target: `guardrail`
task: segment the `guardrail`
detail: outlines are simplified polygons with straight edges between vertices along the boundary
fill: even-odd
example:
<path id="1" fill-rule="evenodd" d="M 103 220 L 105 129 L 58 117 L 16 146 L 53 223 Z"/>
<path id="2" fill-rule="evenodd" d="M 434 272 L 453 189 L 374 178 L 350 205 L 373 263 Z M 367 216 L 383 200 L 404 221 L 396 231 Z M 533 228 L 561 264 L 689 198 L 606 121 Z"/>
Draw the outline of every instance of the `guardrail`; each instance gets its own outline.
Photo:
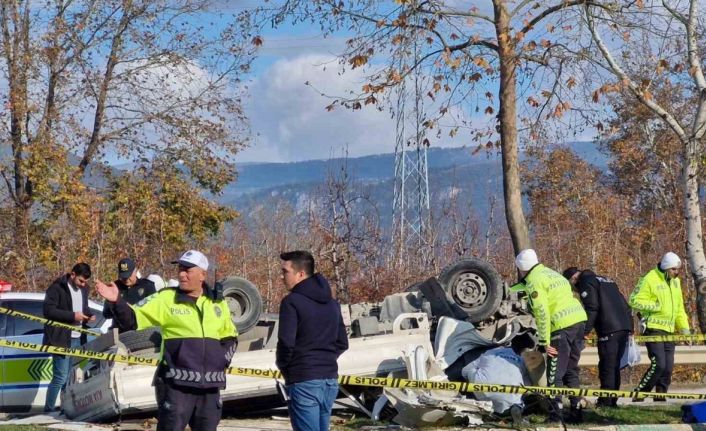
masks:
<path id="1" fill-rule="evenodd" d="M 706 364 L 706 346 L 676 346 L 675 351 L 675 364 Z M 596 347 L 587 347 L 582 351 L 579 366 L 598 366 L 598 355 Z M 640 346 L 641 358 L 640 364 L 649 364 L 650 362 L 645 346 Z"/>

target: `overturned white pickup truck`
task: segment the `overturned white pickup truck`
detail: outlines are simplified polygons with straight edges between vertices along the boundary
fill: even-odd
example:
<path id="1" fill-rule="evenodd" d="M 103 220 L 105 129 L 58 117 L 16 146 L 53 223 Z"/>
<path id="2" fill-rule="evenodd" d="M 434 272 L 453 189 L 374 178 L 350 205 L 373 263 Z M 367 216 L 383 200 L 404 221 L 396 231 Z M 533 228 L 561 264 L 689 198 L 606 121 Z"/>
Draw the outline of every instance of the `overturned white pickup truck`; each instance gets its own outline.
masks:
<path id="1" fill-rule="evenodd" d="M 444 316 L 474 322 L 489 339 L 497 338 L 496 334 L 506 335 L 509 318 L 526 312 L 524 304 L 509 294 L 509 290 L 492 266 L 475 259 L 464 259 L 446 268 L 439 277 L 411 287 L 407 292 L 389 295 L 382 303 L 343 305 L 342 310 L 350 336 L 349 349 L 339 359 L 339 373 L 345 375 L 384 376 L 406 372 L 403 350 L 424 349 L 429 357 L 434 357 L 431 341 L 437 319 Z M 157 406 L 152 383 L 155 369 L 151 367 L 90 360 L 76 363 L 61 399 L 63 411 L 71 419 L 86 421 L 104 421 L 120 416 L 156 411 Z M 224 295 L 228 300 L 235 323 L 241 333 L 238 348 L 231 366 L 275 370 L 275 348 L 277 340 L 277 315 L 261 316 L 261 299 L 255 287 L 243 278 L 231 277 L 224 281 Z M 273 407 L 283 403 L 275 380 L 228 375 L 226 388 L 222 393 L 225 412 L 252 411 L 260 407 Z M 95 351 L 126 353 L 134 355 L 155 357 L 159 356 L 160 336 L 157 330 L 122 333 L 109 333 L 91 342 L 86 348 Z M 365 395 L 360 388 L 348 388 L 364 402 Z"/>

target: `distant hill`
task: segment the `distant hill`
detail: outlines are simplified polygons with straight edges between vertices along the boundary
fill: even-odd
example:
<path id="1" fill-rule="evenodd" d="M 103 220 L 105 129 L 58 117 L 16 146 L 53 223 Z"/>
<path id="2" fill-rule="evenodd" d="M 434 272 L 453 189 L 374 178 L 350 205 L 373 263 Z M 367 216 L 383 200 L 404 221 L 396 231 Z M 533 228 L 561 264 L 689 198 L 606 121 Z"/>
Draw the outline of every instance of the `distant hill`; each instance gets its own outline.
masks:
<path id="1" fill-rule="evenodd" d="M 231 205 L 246 216 L 255 206 L 268 201 L 275 196 L 286 200 L 299 209 L 324 185 L 328 172 L 336 171 L 346 161 L 349 175 L 355 183 L 364 185 L 367 193 L 376 204 L 384 226 L 389 226 L 392 212 L 394 168 L 394 153 L 346 159 L 316 160 L 288 163 L 249 163 L 238 167 L 238 179 L 226 187 L 218 199 L 222 204 Z M 495 195 L 497 199 L 496 221 L 504 223 L 502 200 L 502 174 L 499 154 L 481 152 L 473 154 L 471 148 L 429 148 L 428 153 L 430 204 L 433 210 L 439 210 L 451 195 L 457 195 L 461 208 L 473 208 L 483 223 L 486 219 L 490 196 Z M 590 142 L 576 142 L 568 145 L 583 159 L 602 169 L 607 169 L 607 158 Z"/>

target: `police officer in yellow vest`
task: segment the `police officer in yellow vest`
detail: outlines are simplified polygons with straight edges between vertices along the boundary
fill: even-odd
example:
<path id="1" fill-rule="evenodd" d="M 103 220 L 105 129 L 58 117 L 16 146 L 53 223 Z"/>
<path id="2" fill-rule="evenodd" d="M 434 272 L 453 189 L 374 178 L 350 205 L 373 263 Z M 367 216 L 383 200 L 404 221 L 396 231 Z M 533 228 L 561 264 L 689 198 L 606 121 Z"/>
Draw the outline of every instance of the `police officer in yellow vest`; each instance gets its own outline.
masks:
<path id="1" fill-rule="evenodd" d="M 641 327 L 645 328 L 644 335 L 671 335 L 678 332 L 687 336 L 690 332 L 688 318 L 684 307 L 680 282 L 678 275 L 681 264 L 680 258 L 674 252 L 669 252 L 664 255 L 659 264 L 640 279 L 629 299 L 629 305 L 640 313 L 641 319 Z M 671 378 L 674 361 L 674 342 L 658 342 L 656 343 L 646 343 L 648 354 L 652 363 L 636 388 L 637 391 L 649 392 L 654 388 L 656 393 L 666 393 L 671 382 Z M 664 397 L 654 397 L 654 401 L 665 401 Z M 633 401 L 641 401 L 644 399 L 636 399 Z"/>
<path id="2" fill-rule="evenodd" d="M 533 249 L 524 249 L 516 257 L 515 262 L 521 277 L 520 282 L 513 287 L 512 291 L 525 291 L 537 326 L 539 350 L 546 353 L 548 357 L 547 372 L 547 382 L 549 386 L 564 387 L 580 388 L 578 363 L 584 346 L 584 329 L 587 315 L 580 301 L 574 297 L 571 284 L 559 273 L 539 263 L 536 253 Z M 572 411 L 564 418 L 569 422 L 578 422 L 582 420 L 578 397 L 570 397 Z M 558 400 L 555 406 L 558 410 L 554 412 L 551 419 L 562 419 L 562 405 Z"/>
<path id="3" fill-rule="evenodd" d="M 226 386 L 225 368 L 229 366 L 237 345 L 237 333 L 231 319 L 229 308 L 219 293 L 205 283 L 209 260 L 197 250 L 189 250 L 173 263 L 179 265 L 179 288 L 166 288 L 146 298 L 135 306 L 128 304 L 119 294 L 118 287 L 113 283 L 107 285 L 97 280 L 96 289 L 101 296 L 113 303 L 114 316 L 121 328 L 142 330 L 151 327 L 160 327 L 162 336 L 161 363 L 157 371 L 156 382 L 159 386 L 158 395 L 158 431 L 181 431 L 188 425 L 195 431 L 216 431 L 222 412 L 220 390 Z"/>

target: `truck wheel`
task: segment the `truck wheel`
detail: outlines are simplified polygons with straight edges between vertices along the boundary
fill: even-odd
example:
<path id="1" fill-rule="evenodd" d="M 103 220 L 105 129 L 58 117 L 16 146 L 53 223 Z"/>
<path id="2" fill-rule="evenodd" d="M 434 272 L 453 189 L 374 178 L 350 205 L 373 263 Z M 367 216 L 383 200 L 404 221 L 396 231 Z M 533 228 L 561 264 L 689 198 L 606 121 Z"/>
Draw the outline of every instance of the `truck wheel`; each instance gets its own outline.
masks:
<path id="1" fill-rule="evenodd" d="M 503 298 L 503 286 L 501 278 L 493 266 L 486 262 L 475 258 L 464 258 L 449 265 L 442 270 L 438 278 L 439 282 L 444 289 L 448 297 L 469 314 L 472 323 L 480 322 L 492 316 L 497 310 Z"/>
<path id="2" fill-rule="evenodd" d="M 236 328 L 239 334 L 243 334 L 256 325 L 259 320 L 262 311 L 263 303 L 262 298 L 256 286 L 246 279 L 240 277 L 232 276 L 227 278 L 222 282 L 223 288 L 223 294 L 231 312 L 231 317 Z"/>
<path id="3" fill-rule="evenodd" d="M 129 331 L 119 334 L 119 339 L 127 348 L 131 355 L 142 357 L 159 357 L 161 346 L 161 334 L 158 328 L 151 328 L 137 331 Z"/>

